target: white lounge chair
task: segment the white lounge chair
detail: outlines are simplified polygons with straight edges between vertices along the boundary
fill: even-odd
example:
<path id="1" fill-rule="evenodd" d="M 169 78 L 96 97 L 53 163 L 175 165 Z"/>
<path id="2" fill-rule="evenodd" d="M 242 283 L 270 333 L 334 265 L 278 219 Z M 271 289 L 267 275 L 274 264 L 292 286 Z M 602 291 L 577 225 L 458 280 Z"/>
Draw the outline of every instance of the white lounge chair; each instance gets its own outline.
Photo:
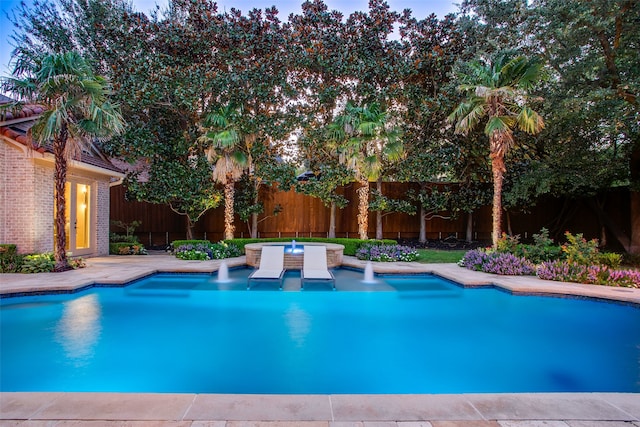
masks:
<path id="1" fill-rule="evenodd" d="M 252 282 L 259 281 L 276 281 L 280 282 L 280 288 L 282 288 L 282 283 L 284 272 L 284 246 L 264 246 L 261 250 L 261 256 L 259 268 L 249 276 L 247 289 L 250 289 Z"/>
<path id="2" fill-rule="evenodd" d="M 327 261 L 326 246 L 322 245 L 305 245 L 304 250 L 303 267 L 301 271 L 301 288 L 304 288 L 305 282 L 323 282 L 330 283 L 333 289 L 335 290 L 335 279 L 332 273 L 328 270 Z"/>

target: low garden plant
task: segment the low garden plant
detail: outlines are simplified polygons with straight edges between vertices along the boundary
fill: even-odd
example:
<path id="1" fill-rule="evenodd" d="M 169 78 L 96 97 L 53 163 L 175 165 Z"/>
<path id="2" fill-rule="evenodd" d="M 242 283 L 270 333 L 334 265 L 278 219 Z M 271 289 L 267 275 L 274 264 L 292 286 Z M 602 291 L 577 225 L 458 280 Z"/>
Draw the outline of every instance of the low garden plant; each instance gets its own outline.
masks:
<path id="1" fill-rule="evenodd" d="M 114 243 L 109 243 L 109 253 L 113 255 L 146 255 L 147 253 L 146 249 L 141 243 L 121 242 Z"/>
<path id="2" fill-rule="evenodd" d="M 633 287 L 640 288 L 640 271 L 632 269 L 618 269 L 622 261 L 621 255 L 613 253 L 603 253 L 599 251 L 597 239 L 587 240 L 580 234 L 565 233 L 566 243 L 562 245 L 555 245 L 548 235 L 548 231 L 543 229 L 541 233 L 533 236 L 534 243 L 529 245 L 521 244 L 518 236 L 508 236 L 503 234 L 495 250 L 491 249 L 474 250 L 467 252 L 459 264 L 468 269 L 498 274 L 523 275 L 536 274 L 540 279 L 603 285 Z"/>
<path id="3" fill-rule="evenodd" d="M 503 275 L 531 275 L 535 274 L 535 265 L 523 257 L 519 257 L 511 253 L 480 249 L 476 249 L 467 252 L 459 264 L 467 269 Z"/>
<path id="4" fill-rule="evenodd" d="M 223 259 L 240 256 L 242 252 L 238 245 L 222 241 L 217 243 L 212 243 L 207 241 L 197 240 L 192 241 L 174 241 L 172 245 L 174 254 L 177 258 L 185 260 L 202 260 Z"/>
<path id="5" fill-rule="evenodd" d="M 413 248 L 396 244 L 385 244 L 369 243 L 361 246 L 356 252 L 356 257 L 361 260 L 380 261 L 384 262 L 403 261 L 414 261 L 418 259 L 419 255 L 417 251 Z"/>
<path id="6" fill-rule="evenodd" d="M 137 220 L 127 223 L 120 221 L 110 221 L 111 226 L 119 228 L 125 231 L 125 234 L 121 234 L 110 232 L 109 237 L 110 242 L 109 249 L 109 253 L 112 255 L 146 255 L 147 253 L 146 249 L 143 244 L 139 242 L 138 238 L 133 234 L 136 229 L 143 222 Z"/>

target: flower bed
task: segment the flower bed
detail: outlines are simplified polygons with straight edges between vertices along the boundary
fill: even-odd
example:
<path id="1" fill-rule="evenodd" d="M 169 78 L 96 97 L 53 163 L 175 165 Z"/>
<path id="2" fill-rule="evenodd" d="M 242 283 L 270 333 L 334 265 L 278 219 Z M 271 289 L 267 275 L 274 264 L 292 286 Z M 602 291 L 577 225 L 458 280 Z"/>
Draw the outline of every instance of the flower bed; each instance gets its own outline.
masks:
<path id="1" fill-rule="evenodd" d="M 389 245 L 383 244 L 363 244 L 356 252 L 356 257 L 361 260 L 379 261 L 383 262 L 406 261 L 415 261 L 419 256 L 417 251 L 411 247 L 394 244 Z"/>
<path id="2" fill-rule="evenodd" d="M 598 249 L 598 240 L 587 241 L 581 234 L 574 235 L 568 232 L 564 233 L 568 242 L 561 246 L 553 245 L 553 241 L 548 238 L 548 232 L 543 229 L 540 235 L 534 235 L 534 245 L 524 245 L 519 243 L 519 237 L 503 235 L 495 249 L 481 249 L 468 251 L 458 265 L 468 269 L 503 275 L 529 275 L 536 274 L 540 279 L 602 285 L 632 287 L 640 288 L 640 271 L 631 269 L 618 269 L 622 258 L 619 254 L 607 253 L 600 253 Z"/>

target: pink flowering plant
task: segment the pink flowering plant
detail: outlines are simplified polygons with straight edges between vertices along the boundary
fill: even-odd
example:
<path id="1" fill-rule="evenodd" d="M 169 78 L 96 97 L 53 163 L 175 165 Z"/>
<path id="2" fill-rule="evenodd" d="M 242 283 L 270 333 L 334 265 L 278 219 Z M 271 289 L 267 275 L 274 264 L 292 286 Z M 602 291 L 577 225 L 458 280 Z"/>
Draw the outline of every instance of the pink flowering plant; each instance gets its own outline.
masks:
<path id="1" fill-rule="evenodd" d="M 587 240 L 580 234 L 565 233 L 566 243 L 560 246 L 554 244 L 548 236 L 548 231 L 543 229 L 541 233 L 534 236 L 534 244 L 530 245 L 521 244 L 518 236 L 508 236 L 504 233 L 495 250 L 490 248 L 468 251 L 458 265 L 473 270 L 504 275 L 521 275 L 536 274 L 540 279 L 602 285 L 632 287 L 640 288 L 640 271 L 631 269 L 619 269 L 621 258 L 620 254 L 600 253 L 597 239 Z"/>
<path id="2" fill-rule="evenodd" d="M 535 274 L 535 266 L 523 257 L 519 257 L 510 253 L 502 252 L 497 252 L 490 250 L 477 249 L 468 251 L 458 265 L 460 265 L 468 269 L 502 275 L 531 275 Z"/>

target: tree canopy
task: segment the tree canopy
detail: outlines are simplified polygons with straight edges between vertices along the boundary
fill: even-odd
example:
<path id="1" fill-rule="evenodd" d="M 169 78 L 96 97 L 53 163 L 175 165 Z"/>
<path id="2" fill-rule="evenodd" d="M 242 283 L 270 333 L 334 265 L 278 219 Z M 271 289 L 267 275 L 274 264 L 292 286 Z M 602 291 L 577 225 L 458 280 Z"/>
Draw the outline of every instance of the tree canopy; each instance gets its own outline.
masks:
<path id="1" fill-rule="evenodd" d="M 463 0 L 456 15 L 413 17 L 411 11 L 394 12 L 384 0 L 371 0 L 368 9 L 346 15 L 331 9 L 321 0 L 304 1 L 301 13 L 281 18 L 276 8 L 220 11 L 211 0 L 170 0 L 167 8 L 148 15 L 138 12 L 125 0 L 36 0 L 15 10 L 14 63 L 17 70 L 37 55 L 76 50 L 112 82 L 113 94 L 128 123 L 124 136 L 105 145 L 111 155 L 148 165 L 150 176 L 159 177 L 167 171 L 175 171 L 170 181 L 190 194 L 184 202 L 203 207 L 215 196 L 212 166 L 204 161 L 207 147 L 197 140 L 208 126 L 207 118 L 224 106 L 237 106 L 236 129 L 245 138 L 242 149 L 248 163 L 243 173 L 257 198 L 261 184 L 291 180 L 291 170 L 281 166 L 313 171 L 317 179 L 304 189 L 325 199 L 341 202 L 332 189 L 346 180 L 331 172 L 338 164 L 336 155 L 331 153 L 324 130 L 344 112 L 348 101 L 359 109 L 377 104 L 390 128 L 397 128 L 402 139 L 406 160 L 398 163 L 381 162 L 381 179 L 413 181 L 425 186 L 432 182 L 452 182 L 467 196 L 456 201 L 456 209 L 471 214 L 485 199 L 490 167 L 489 150 L 481 144 L 480 131 L 458 136 L 446 117 L 463 99 L 454 70 L 472 71 L 476 65 L 509 50 L 524 58 L 538 58 L 543 81 L 529 93 L 537 108 L 523 109 L 516 119 L 530 124 L 512 134 L 519 146 L 505 153 L 504 209 L 525 208 L 544 196 L 591 197 L 616 186 L 629 186 L 636 202 L 640 185 L 640 125 L 637 95 L 640 88 L 639 37 L 640 3 L 636 0 Z M 168 180 L 162 185 L 130 187 L 133 198 L 159 201 L 167 192 Z M 634 219 L 631 233 L 614 233 L 629 251 L 640 244 L 640 224 Z M 544 117 L 545 129 L 536 135 L 528 135 L 537 124 L 532 110 Z M 498 115 L 486 123 L 491 133 L 507 123 Z M 255 225 L 261 202 L 256 198 L 249 208 Z M 430 191 L 425 188 L 411 203 L 430 200 Z M 191 175 L 182 173 L 195 165 L 203 170 Z M 470 125 L 477 117 L 472 114 L 466 123 Z"/>

